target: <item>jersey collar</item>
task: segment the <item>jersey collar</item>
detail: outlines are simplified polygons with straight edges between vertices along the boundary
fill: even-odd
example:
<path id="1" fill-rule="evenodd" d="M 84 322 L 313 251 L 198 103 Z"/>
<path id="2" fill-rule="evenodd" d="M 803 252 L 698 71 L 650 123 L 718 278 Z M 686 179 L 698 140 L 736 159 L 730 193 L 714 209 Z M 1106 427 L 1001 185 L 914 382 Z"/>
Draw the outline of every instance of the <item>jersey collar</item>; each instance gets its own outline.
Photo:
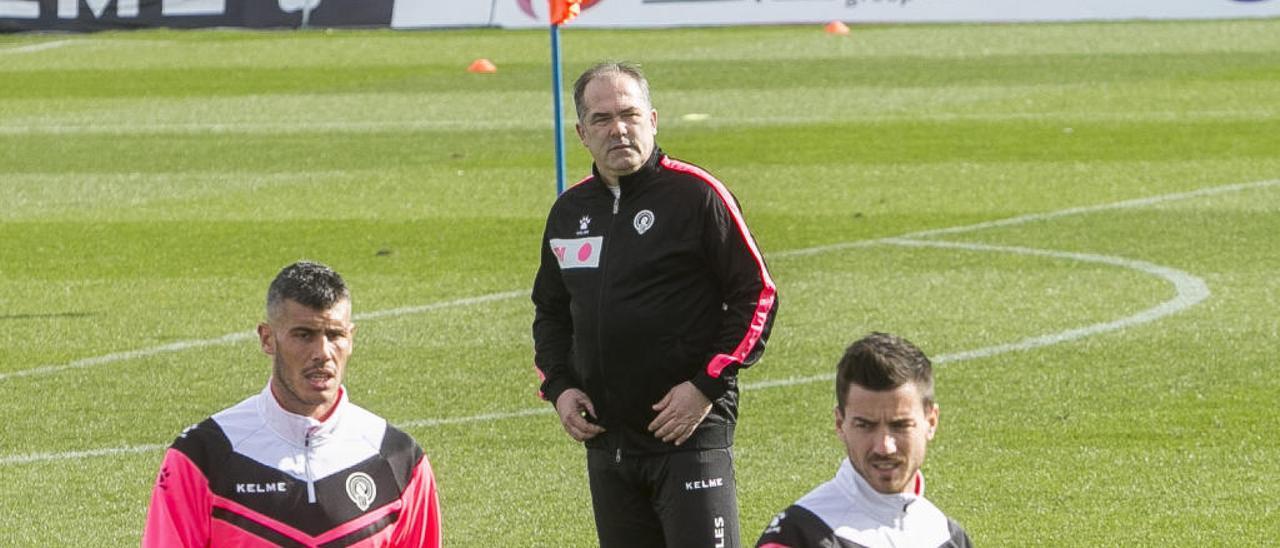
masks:
<path id="1" fill-rule="evenodd" d="M 323 422 L 310 417 L 298 415 L 284 409 L 276 399 L 268 382 L 259 399 L 259 411 L 268 427 L 280 437 L 291 444 L 303 447 L 321 444 L 330 437 L 339 424 L 346 409 L 347 395 L 344 387 L 340 387 L 339 399 Z"/>
<path id="2" fill-rule="evenodd" d="M 642 185 L 652 180 L 659 172 L 662 169 L 660 161 L 666 154 L 655 144 L 654 148 L 650 156 L 646 161 L 636 172 L 619 177 L 619 186 L 625 191 L 638 185 Z M 593 177 L 602 187 L 606 187 L 605 181 L 593 163 L 592 168 Z"/>
<path id="3" fill-rule="evenodd" d="M 869 513 L 882 519 L 895 517 L 902 514 L 912 503 L 923 498 L 924 490 L 924 475 L 918 469 L 908 492 L 897 494 L 886 494 L 876 491 L 853 467 L 847 457 L 842 463 L 836 475 L 836 481 L 842 491 L 853 501 L 856 506 L 864 508 Z"/>

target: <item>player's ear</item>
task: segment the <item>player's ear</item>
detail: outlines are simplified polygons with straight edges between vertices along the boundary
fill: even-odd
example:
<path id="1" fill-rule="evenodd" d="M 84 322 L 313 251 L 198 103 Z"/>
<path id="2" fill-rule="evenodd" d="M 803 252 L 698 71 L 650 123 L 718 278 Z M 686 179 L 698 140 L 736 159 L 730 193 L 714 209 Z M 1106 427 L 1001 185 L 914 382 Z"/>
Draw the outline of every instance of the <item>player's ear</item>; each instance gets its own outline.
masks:
<path id="1" fill-rule="evenodd" d="M 261 349 L 266 355 L 274 355 L 275 351 L 275 340 L 271 326 L 267 322 L 263 322 L 257 325 L 257 332 L 259 336 Z"/>
<path id="2" fill-rule="evenodd" d="M 927 436 L 926 440 L 932 440 L 936 432 L 939 421 L 940 406 L 934 402 L 926 412 L 926 418 L 928 425 Z"/>
<path id="3" fill-rule="evenodd" d="M 580 141 L 585 145 L 586 143 L 586 138 L 584 128 L 582 123 L 583 122 L 579 121 L 575 123 L 575 129 Z"/>

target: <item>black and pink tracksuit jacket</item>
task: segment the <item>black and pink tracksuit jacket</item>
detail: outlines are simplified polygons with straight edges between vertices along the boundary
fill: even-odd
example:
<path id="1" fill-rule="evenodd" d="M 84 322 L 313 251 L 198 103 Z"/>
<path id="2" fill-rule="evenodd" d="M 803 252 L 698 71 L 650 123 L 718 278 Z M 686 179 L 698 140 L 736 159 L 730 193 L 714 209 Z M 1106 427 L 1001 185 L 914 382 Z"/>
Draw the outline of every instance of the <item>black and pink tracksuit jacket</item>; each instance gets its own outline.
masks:
<path id="1" fill-rule="evenodd" d="M 561 195 L 551 209 L 542 242 L 541 261 L 533 288 L 535 365 L 542 377 L 541 396 L 553 403 L 565 389 L 582 389 L 591 399 L 605 433 L 587 441 L 587 447 L 636 454 L 664 453 L 677 449 L 646 431 L 656 414 L 651 408 L 675 385 L 690 380 L 714 403 L 709 414 L 681 450 L 731 447 L 738 400 L 737 372 L 760 359 L 777 310 L 778 296 L 766 264 L 734 198 L 723 184 L 699 167 L 668 157 L 657 148 L 640 171 L 620 178 L 620 194 L 615 196 L 596 172 Z"/>
<path id="2" fill-rule="evenodd" d="M 243 546 L 284 546 L 439 547 L 441 538 L 439 505 L 431 466 L 420 448 L 408 435 L 387 424 L 385 420 L 349 402 L 344 389 L 332 414 L 323 421 L 292 414 L 279 406 L 269 388 L 184 431 L 167 451 L 155 485 L 142 542 L 142 547 Z"/>

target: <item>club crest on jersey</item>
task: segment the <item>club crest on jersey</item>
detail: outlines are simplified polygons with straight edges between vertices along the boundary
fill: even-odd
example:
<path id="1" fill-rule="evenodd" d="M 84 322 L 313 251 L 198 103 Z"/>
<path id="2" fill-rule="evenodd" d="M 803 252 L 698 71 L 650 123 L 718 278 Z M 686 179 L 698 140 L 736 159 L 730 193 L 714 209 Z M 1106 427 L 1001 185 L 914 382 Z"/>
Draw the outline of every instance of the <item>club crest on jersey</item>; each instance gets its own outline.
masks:
<path id="1" fill-rule="evenodd" d="M 377 490 L 375 482 L 369 475 L 362 472 L 355 472 L 348 476 L 346 483 L 346 491 L 349 497 L 361 511 L 367 510 L 371 505 L 375 499 Z"/>
<path id="2" fill-rule="evenodd" d="M 652 211 L 646 209 L 637 213 L 633 220 L 633 225 L 638 234 L 642 235 L 652 227 L 655 221 L 655 216 Z"/>
<path id="3" fill-rule="evenodd" d="M 549 246 L 556 257 L 561 269 L 586 268 L 598 268 L 599 264 L 603 242 L 603 236 L 569 239 L 562 239 L 554 238 L 549 240 Z"/>
<path id="4" fill-rule="evenodd" d="M 579 228 L 576 235 L 583 236 L 589 233 L 589 225 L 591 221 L 591 217 L 584 215 L 579 221 Z"/>

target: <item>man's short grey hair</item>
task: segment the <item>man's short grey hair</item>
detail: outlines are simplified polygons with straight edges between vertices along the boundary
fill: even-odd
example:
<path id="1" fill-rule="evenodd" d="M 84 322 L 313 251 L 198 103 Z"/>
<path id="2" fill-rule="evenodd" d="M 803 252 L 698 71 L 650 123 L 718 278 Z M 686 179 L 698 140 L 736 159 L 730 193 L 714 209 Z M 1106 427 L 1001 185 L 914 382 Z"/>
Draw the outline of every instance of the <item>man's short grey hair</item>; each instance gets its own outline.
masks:
<path id="1" fill-rule="evenodd" d="M 652 103 L 650 99 L 649 84 L 639 64 L 623 61 L 605 61 L 597 64 L 588 69 L 579 76 L 574 85 L 574 99 L 578 120 L 582 121 L 586 113 L 584 102 L 585 89 L 589 83 L 597 77 L 604 75 L 624 75 L 630 77 L 638 84 L 645 104 L 652 108 Z"/>
<path id="2" fill-rule="evenodd" d="M 328 266 L 315 262 L 303 260 L 293 263 L 280 271 L 270 285 L 267 296 L 266 309 L 267 317 L 271 318 L 282 307 L 285 300 L 291 300 L 315 310 L 324 311 L 329 309 L 339 302 L 351 300 L 349 290 L 342 277 Z"/>

